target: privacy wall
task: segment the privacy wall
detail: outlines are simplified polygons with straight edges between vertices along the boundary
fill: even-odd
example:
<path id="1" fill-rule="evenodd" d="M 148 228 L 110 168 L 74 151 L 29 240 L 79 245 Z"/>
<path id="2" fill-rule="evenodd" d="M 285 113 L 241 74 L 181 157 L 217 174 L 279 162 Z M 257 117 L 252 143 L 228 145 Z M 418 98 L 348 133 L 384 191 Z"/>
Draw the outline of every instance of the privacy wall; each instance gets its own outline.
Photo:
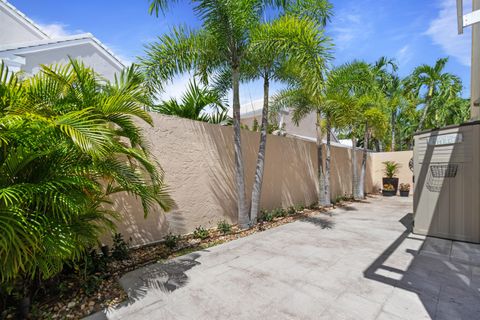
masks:
<path id="1" fill-rule="evenodd" d="M 145 219 L 141 206 L 137 200 L 127 196 L 120 196 L 115 199 L 114 205 L 123 215 L 117 226 L 126 239 L 131 239 L 132 246 L 160 240 L 169 232 L 176 234 L 190 232 L 200 225 L 206 227 L 216 226 L 219 221 L 224 219 L 232 223 L 236 223 L 236 197 L 234 173 L 233 128 L 199 122 L 156 114 L 152 114 L 155 126 L 142 125 L 153 154 L 164 169 L 171 196 L 176 202 L 175 208 L 166 215 L 160 211 L 152 213 Z M 261 203 L 262 208 L 269 209 L 297 204 L 309 205 L 317 201 L 317 156 L 315 143 L 293 138 L 268 135 L 264 179 Z M 342 195 L 351 194 L 351 152 L 350 148 L 332 147 L 332 199 Z M 247 191 L 249 199 L 253 182 L 259 141 L 259 133 L 242 130 L 242 139 Z M 367 169 L 367 192 L 373 192 L 370 158 Z M 361 151 L 357 154 L 359 170 L 361 159 Z"/>
<path id="2" fill-rule="evenodd" d="M 413 191 L 414 184 L 413 183 L 413 173 L 409 167 L 409 162 L 413 157 L 413 153 L 412 149 L 407 151 L 387 152 L 370 153 L 370 158 L 371 170 L 373 185 L 374 189 L 378 190 L 382 188 L 382 177 L 384 177 L 384 166 L 383 162 L 388 161 L 393 161 L 399 163 L 400 165 L 399 173 L 396 175 L 399 179 L 399 183 L 409 183 L 411 187 L 411 191 Z"/>

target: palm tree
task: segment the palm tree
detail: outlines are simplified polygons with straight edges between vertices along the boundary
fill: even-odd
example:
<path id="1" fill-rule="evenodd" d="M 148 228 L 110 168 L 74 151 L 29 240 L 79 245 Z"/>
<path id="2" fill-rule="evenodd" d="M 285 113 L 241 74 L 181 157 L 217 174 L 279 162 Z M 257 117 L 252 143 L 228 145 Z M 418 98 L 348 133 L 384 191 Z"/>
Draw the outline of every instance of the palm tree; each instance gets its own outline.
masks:
<path id="1" fill-rule="evenodd" d="M 206 122 L 226 125 L 231 123 L 231 119 L 227 113 L 227 105 L 217 90 L 213 90 L 206 87 L 200 87 L 194 80 L 188 84 L 187 90 L 180 99 L 180 102 L 174 99 L 163 101 L 156 105 L 152 106 L 151 110 L 163 114 L 176 116 L 184 118 Z"/>
<path id="2" fill-rule="evenodd" d="M 461 90 L 461 82 L 458 77 L 450 73 L 444 71 L 444 70 L 449 58 L 441 58 L 436 61 L 434 66 L 426 65 L 426 64 L 416 67 L 410 76 L 407 82 L 407 87 L 414 92 L 414 95 L 421 96 L 424 104 L 423 110 L 418 124 L 417 131 L 421 131 L 424 127 L 433 99 L 437 96 L 440 96 L 448 99 L 456 97 Z"/>
<path id="3" fill-rule="evenodd" d="M 272 5 L 278 7 L 284 6 L 289 1 L 270 0 L 234 0 L 214 1 L 202 0 L 194 2 L 194 10 L 202 23 L 202 30 L 194 31 L 181 28 L 174 29 L 171 35 L 164 35 L 156 42 L 147 47 L 146 58 L 142 59 L 143 69 L 151 85 L 160 88 L 165 80 L 176 74 L 194 70 L 201 79 L 206 81 L 211 73 L 228 70 L 231 76 L 232 101 L 234 134 L 235 168 L 235 177 L 237 193 L 238 215 L 238 222 L 241 228 L 249 227 L 249 218 L 246 201 L 244 167 L 241 144 L 240 106 L 239 85 L 246 52 L 248 48 L 252 30 L 259 24 L 267 6 Z M 164 0 L 151 0 L 150 12 L 158 15 L 159 11 L 166 10 L 170 1 Z"/>
<path id="4" fill-rule="evenodd" d="M 140 199 L 146 215 L 160 207 L 166 211 L 173 205 L 163 181 L 163 174 L 157 163 L 150 155 L 139 128 L 134 121 L 141 120 L 151 124 L 151 119 L 143 106 L 151 100 L 142 83 L 143 79 L 134 66 L 125 70 L 112 82 L 104 82 L 90 69 L 73 59 L 66 66 L 42 67 L 40 73 L 22 82 L 2 64 L 0 70 L 0 226 L 2 236 L 0 240 L 0 278 L 3 284 L 23 280 L 26 296 L 32 278 L 48 278 L 59 272 L 66 261 L 80 259 L 90 247 L 95 246 L 101 233 L 112 228 L 117 213 L 108 209 L 112 195 L 122 192 L 128 193 Z"/>
<path id="5" fill-rule="evenodd" d="M 348 103 L 345 93 L 345 74 L 342 74 L 338 69 L 334 69 L 326 74 L 326 80 L 317 79 L 317 84 L 324 80 L 324 85 L 321 90 L 313 91 L 310 86 L 311 83 L 309 77 L 301 78 L 294 87 L 282 91 L 274 97 L 273 104 L 273 110 L 288 109 L 293 109 L 293 121 L 298 125 L 299 121 L 312 112 L 316 112 L 316 130 L 317 134 L 316 138 L 318 169 L 319 195 L 319 204 L 323 206 L 331 206 L 330 175 L 331 151 L 331 138 L 332 128 L 343 125 L 342 118 L 337 116 L 335 110 L 341 108 L 341 105 Z M 326 137 L 325 152 L 325 165 L 323 162 L 323 137 Z M 305 66 L 312 66 L 309 63 Z"/>
<path id="6" fill-rule="evenodd" d="M 392 74 L 388 82 L 385 90 L 387 101 L 387 108 L 390 112 L 390 150 L 395 152 L 396 146 L 396 135 L 395 135 L 397 128 L 396 129 L 398 115 L 406 103 L 404 92 L 403 82 L 396 74 Z"/>
<path id="7" fill-rule="evenodd" d="M 378 84 L 377 79 L 379 73 L 376 65 L 372 65 L 359 61 L 345 64 L 337 68 L 332 76 L 336 85 L 335 93 L 331 99 L 330 106 L 330 111 L 334 118 L 338 129 L 346 130 L 352 141 L 352 194 L 355 199 L 363 199 L 369 138 L 374 130 L 381 136 L 381 131 L 385 129 L 385 123 L 386 119 L 382 107 L 385 103 L 383 93 Z M 357 137 L 363 134 L 363 152 L 361 170 L 360 175 L 358 172 L 357 157 L 356 151 L 357 147 Z"/>
<path id="8" fill-rule="evenodd" d="M 264 96 L 260 132 L 260 139 L 254 183 L 252 190 L 250 213 L 251 222 L 255 223 L 260 207 L 260 201 L 263 178 L 269 115 L 269 91 L 270 81 L 283 79 L 285 68 L 289 64 L 303 64 L 311 60 L 311 56 L 314 55 L 323 60 L 324 66 L 329 58 L 328 50 L 329 46 L 328 39 L 324 37 L 321 29 L 329 18 L 331 5 L 326 0 L 315 3 L 320 6 L 316 16 L 324 23 L 320 26 L 316 21 L 301 15 L 303 11 L 298 6 L 301 2 L 286 9 L 285 15 L 271 22 L 259 25 L 252 33 L 252 37 L 246 60 L 249 62 L 249 67 L 252 71 L 251 79 L 260 76 L 263 80 Z"/>

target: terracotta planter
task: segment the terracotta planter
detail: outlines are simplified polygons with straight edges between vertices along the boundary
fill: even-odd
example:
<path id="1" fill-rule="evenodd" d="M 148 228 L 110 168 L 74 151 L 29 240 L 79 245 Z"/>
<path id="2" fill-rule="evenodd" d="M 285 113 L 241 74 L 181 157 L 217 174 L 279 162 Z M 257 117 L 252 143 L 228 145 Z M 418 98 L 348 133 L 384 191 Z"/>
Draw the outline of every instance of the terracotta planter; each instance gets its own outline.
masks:
<path id="1" fill-rule="evenodd" d="M 409 191 L 400 191 L 400 196 L 403 197 L 408 197 L 409 195 Z"/>
<path id="2" fill-rule="evenodd" d="M 383 187 L 385 184 L 389 184 L 393 185 L 395 193 L 395 195 L 398 190 L 399 180 L 399 178 L 387 178 L 382 178 Z"/>

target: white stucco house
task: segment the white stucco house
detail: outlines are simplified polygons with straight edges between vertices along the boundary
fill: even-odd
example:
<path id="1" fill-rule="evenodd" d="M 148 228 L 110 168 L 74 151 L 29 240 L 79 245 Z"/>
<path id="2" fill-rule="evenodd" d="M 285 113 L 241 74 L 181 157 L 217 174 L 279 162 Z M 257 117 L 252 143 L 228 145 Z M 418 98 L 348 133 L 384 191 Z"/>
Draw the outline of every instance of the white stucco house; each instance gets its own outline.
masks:
<path id="1" fill-rule="evenodd" d="M 306 116 L 296 125 L 293 119 L 293 113 L 290 109 L 281 111 L 278 119 L 278 123 L 283 129 L 284 134 L 305 140 L 311 141 L 315 142 L 317 137 L 316 128 L 316 116 L 315 112 L 312 112 Z M 260 125 L 262 115 L 263 103 L 263 99 L 258 99 L 241 105 L 241 123 L 251 129 L 255 118 Z M 351 146 L 351 144 L 345 144 L 337 138 L 337 136 L 333 130 L 331 132 L 331 144 L 336 146 L 345 147 Z"/>
<path id="2" fill-rule="evenodd" d="M 36 24 L 12 5 L 5 0 L 0 0 L 0 59 L 13 71 L 23 71 L 28 75 L 35 74 L 39 69 L 41 64 L 48 65 L 67 62 L 69 57 L 83 61 L 87 66 L 91 67 L 99 74 L 107 79 L 112 80 L 115 74 L 119 72 L 125 67 L 121 60 L 117 57 L 104 45 L 90 33 L 81 34 L 58 38 L 52 38 Z"/>

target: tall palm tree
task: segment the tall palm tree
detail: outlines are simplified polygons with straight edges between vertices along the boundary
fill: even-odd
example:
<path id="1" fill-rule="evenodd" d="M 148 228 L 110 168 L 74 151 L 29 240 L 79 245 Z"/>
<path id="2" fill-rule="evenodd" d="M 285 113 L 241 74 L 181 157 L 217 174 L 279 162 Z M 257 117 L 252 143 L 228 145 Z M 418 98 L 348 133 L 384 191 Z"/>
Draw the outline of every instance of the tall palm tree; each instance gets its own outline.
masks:
<path id="1" fill-rule="evenodd" d="M 274 0 L 229 0 L 217 1 L 202 0 L 194 2 L 194 11 L 200 19 L 202 24 L 201 30 L 195 31 L 179 28 L 174 29 L 171 35 L 165 35 L 160 37 L 159 41 L 148 46 L 146 56 L 142 61 L 145 73 L 153 85 L 161 86 L 164 81 L 175 74 L 189 71 L 193 69 L 201 79 L 206 80 L 211 73 L 218 71 L 229 70 L 231 77 L 232 101 L 234 131 L 235 177 L 237 193 L 238 221 L 240 227 L 248 227 L 250 221 L 246 200 L 245 187 L 244 166 L 241 145 L 240 104 L 239 86 L 241 73 L 252 30 L 259 24 L 267 6 L 272 5 L 276 7 L 284 6 L 288 1 Z M 150 0 L 150 12 L 158 15 L 159 11 L 167 9 L 169 3 L 175 1 L 161 0 Z"/>
<path id="2" fill-rule="evenodd" d="M 335 71 L 336 92 L 331 104 L 332 105 L 331 112 L 335 119 L 338 128 L 347 131 L 351 138 L 352 142 L 352 194 L 355 199 L 363 199 L 365 194 L 364 189 L 368 148 L 368 142 L 372 132 L 384 130 L 386 118 L 382 107 L 385 103 L 383 93 L 377 81 L 378 73 L 377 65 L 371 65 L 361 61 L 355 61 L 340 66 Z M 357 148 L 357 140 L 359 135 L 363 135 L 363 152 L 360 175 L 358 171 L 357 156 L 356 152 Z"/>
<path id="3" fill-rule="evenodd" d="M 282 91 L 274 97 L 273 106 L 273 110 L 286 109 L 293 109 L 293 121 L 298 125 L 299 121 L 312 112 L 316 112 L 316 130 L 317 134 L 316 138 L 318 169 L 319 195 L 319 204 L 323 206 L 331 206 L 330 175 L 331 151 L 331 135 L 333 127 L 340 127 L 344 125 L 342 117 L 339 117 L 336 110 L 340 109 L 349 104 L 350 102 L 346 93 L 346 80 L 347 73 L 341 71 L 343 70 L 336 68 L 325 74 L 324 86 L 321 90 L 313 91 L 310 86 L 311 81 L 300 81 L 293 87 Z M 323 138 L 326 137 L 325 152 L 325 157 L 323 155 Z M 303 79 L 310 80 L 309 76 Z M 318 83 L 323 80 L 317 79 Z M 323 158 L 325 158 L 325 164 L 324 163 Z"/>
<path id="4" fill-rule="evenodd" d="M 302 10 L 298 8 L 301 1 L 295 5 L 287 8 L 285 15 L 271 22 L 259 25 L 253 32 L 247 56 L 247 60 L 253 72 L 251 78 L 259 77 L 263 79 L 264 96 L 260 132 L 260 139 L 254 183 L 252 190 L 250 213 L 251 222 L 255 223 L 260 207 L 260 201 L 263 178 L 268 126 L 269 110 L 269 93 L 270 81 L 277 80 L 285 80 L 285 68 L 290 64 L 302 65 L 312 60 L 312 56 L 322 59 L 325 66 L 329 56 L 328 50 L 330 46 L 329 41 L 323 34 L 321 29 L 329 18 L 331 5 L 326 0 L 315 3 L 319 7 L 316 18 L 324 23 L 320 25 L 314 20 L 302 15 Z"/>
<path id="5" fill-rule="evenodd" d="M 187 90 L 178 102 L 176 99 L 171 99 L 163 101 L 151 107 L 152 110 L 163 114 L 170 115 L 206 122 L 226 125 L 231 123 L 231 119 L 227 113 L 227 106 L 220 93 L 216 90 L 211 89 L 207 87 L 202 87 L 197 84 L 195 80 L 188 84 Z"/>
<path id="6" fill-rule="evenodd" d="M 403 81 L 396 75 L 393 73 L 388 82 L 385 90 L 387 101 L 387 108 L 390 112 L 390 150 L 395 152 L 396 148 L 396 132 L 397 118 L 399 113 L 405 105 L 406 101 L 404 93 Z"/>
<path id="7" fill-rule="evenodd" d="M 5 283 L 23 279 L 27 289 L 30 281 L 33 277 L 48 278 L 59 272 L 66 261 L 78 259 L 85 254 L 88 248 L 97 244 L 98 236 L 106 229 L 111 229 L 117 213 L 108 209 L 113 194 L 125 192 L 141 199 L 145 215 L 158 210 L 156 205 L 167 211 L 173 205 L 163 181 L 163 174 L 155 160 L 151 157 L 141 131 L 134 121 L 141 120 L 151 124 L 152 120 L 142 107 L 151 100 L 142 83 L 143 79 L 134 66 L 127 69 L 111 82 L 105 82 L 91 69 L 72 59 L 66 66 L 43 67 L 37 75 L 22 81 L 2 64 L 0 70 L 0 232 L 0 281 Z"/>
<path id="8" fill-rule="evenodd" d="M 449 58 L 441 58 L 436 61 L 434 66 L 432 66 L 425 64 L 416 67 L 409 77 L 407 87 L 415 93 L 415 95 L 420 96 L 424 105 L 417 128 L 417 132 L 423 129 L 433 100 L 437 96 L 441 96 L 447 98 L 454 98 L 461 90 L 461 82 L 458 77 L 450 73 L 444 71 L 444 70 Z"/>

